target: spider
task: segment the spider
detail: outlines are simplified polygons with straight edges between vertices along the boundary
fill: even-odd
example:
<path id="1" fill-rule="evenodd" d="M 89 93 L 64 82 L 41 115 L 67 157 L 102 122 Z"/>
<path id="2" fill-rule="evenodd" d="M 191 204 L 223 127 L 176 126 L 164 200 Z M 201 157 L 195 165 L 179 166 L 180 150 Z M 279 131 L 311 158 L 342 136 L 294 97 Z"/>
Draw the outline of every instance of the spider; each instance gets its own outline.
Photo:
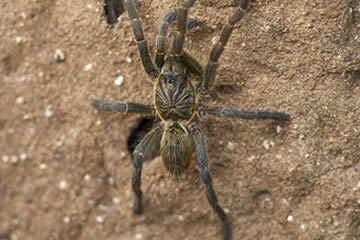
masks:
<path id="1" fill-rule="evenodd" d="M 219 39 L 213 48 L 204 71 L 201 65 L 189 54 L 183 48 L 186 32 L 194 26 L 194 20 L 188 20 L 188 9 L 195 4 L 197 0 L 184 0 L 177 8 L 166 15 L 161 25 L 156 40 L 155 65 L 150 56 L 147 41 L 144 37 L 141 23 L 133 0 L 125 0 L 124 5 L 132 24 L 132 29 L 134 33 L 143 67 L 148 76 L 152 79 L 154 87 L 152 106 L 135 103 L 128 103 L 118 102 L 112 103 L 94 99 L 91 104 L 99 111 L 108 112 L 140 113 L 153 115 L 160 120 L 160 124 L 152 129 L 143 137 L 135 148 L 132 158 L 134 168 L 132 176 L 132 189 L 134 196 L 133 212 L 137 215 L 141 214 L 143 210 L 142 201 L 141 180 L 142 166 L 144 159 L 154 155 L 150 149 L 156 149 L 157 153 L 161 155 L 163 166 L 177 180 L 191 164 L 192 153 L 196 152 L 198 165 L 201 179 L 205 186 L 207 199 L 210 205 L 222 222 L 222 235 L 224 240 L 232 240 L 232 234 L 231 221 L 218 202 L 212 183 L 212 178 L 209 171 L 207 151 L 203 132 L 200 126 L 200 120 L 206 117 L 217 117 L 251 119 L 269 119 L 285 121 L 290 119 L 290 115 L 284 112 L 246 111 L 234 108 L 208 107 L 204 104 L 214 84 L 219 59 L 228 41 L 236 23 L 243 17 L 251 0 L 242 0 L 223 29 Z M 176 20 L 176 33 L 173 39 L 170 53 L 166 54 L 166 43 L 168 28 Z"/>

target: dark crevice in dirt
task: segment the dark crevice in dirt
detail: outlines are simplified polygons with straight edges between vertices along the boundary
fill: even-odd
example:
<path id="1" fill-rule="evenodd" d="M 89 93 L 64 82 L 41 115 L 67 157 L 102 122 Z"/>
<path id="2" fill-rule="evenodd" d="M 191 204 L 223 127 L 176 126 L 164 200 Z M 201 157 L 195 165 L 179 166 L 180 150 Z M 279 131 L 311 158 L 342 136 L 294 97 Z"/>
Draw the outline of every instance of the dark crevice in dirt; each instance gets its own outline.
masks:
<path id="1" fill-rule="evenodd" d="M 11 239 L 11 234 L 10 233 L 6 233 L 4 234 L 0 234 L 0 240 L 11 240 L 12 238 Z"/>
<path id="2" fill-rule="evenodd" d="M 132 154 L 136 146 L 145 134 L 152 129 L 154 124 L 155 124 L 155 118 L 149 117 L 144 117 L 146 118 L 141 118 L 138 125 L 132 131 L 130 135 L 127 140 L 127 147 L 130 154 Z"/>
<path id="3" fill-rule="evenodd" d="M 219 93 L 220 94 L 230 95 L 231 94 L 237 94 L 241 93 L 242 87 L 244 85 L 239 86 L 235 85 L 224 84 L 220 84 L 216 86 L 215 87 L 215 92 Z"/>

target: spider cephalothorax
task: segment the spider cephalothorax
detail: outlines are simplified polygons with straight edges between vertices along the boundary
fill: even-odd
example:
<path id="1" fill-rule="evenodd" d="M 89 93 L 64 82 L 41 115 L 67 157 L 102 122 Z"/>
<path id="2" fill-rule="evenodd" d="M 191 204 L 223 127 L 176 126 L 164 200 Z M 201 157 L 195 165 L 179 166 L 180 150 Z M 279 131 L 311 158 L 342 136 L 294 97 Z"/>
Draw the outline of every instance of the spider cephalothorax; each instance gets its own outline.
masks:
<path id="1" fill-rule="evenodd" d="M 193 84 L 190 80 L 190 77 L 187 73 L 186 69 L 181 62 L 175 60 L 175 57 L 169 57 L 162 68 L 159 78 L 155 81 L 154 90 L 155 90 L 154 97 L 154 106 L 159 117 L 164 121 L 178 121 L 189 122 L 195 117 L 197 105 L 196 93 Z"/>
<path id="2" fill-rule="evenodd" d="M 222 222 L 222 232 L 224 240 L 232 240 L 231 222 L 217 201 L 217 197 L 213 188 L 211 176 L 209 170 L 205 140 L 200 126 L 201 116 L 254 119 L 290 120 L 290 115 L 282 112 L 250 111 L 245 111 L 234 108 L 228 108 L 200 106 L 203 100 L 201 96 L 208 95 L 214 83 L 218 61 L 231 34 L 235 24 L 243 17 L 249 4 L 250 0 L 241 0 L 240 5 L 235 11 L 224 28 L 219 39 L 211 51 L 208 62 L 204 71 L 201 65 L 183 49 L 186 31 L 196 25 L 195 19 L 188 22 L 187 15 L 188 9 L 194 5 L 197 0 L 183 0 L 183 4 L 168 14 L 161 25 L 156 41 L 155 66 L 150 57 L 147 42 L 144 37 L 142 27 L 133 0 L 124 0 L 124 4 L 132 23 L 133 31 L 136 39 L 141 60 L 145 71 L 154 82 L 153 106 L 134 103 L 110 103 L 100 100 L 93 100 L 92 105 L 100 111 L 111 112 L 117 112 L 140 113 L 152 115 L 160 119 L 162 122 L 145 135 L 136 147 L 133 153 L 133 161 L 134 169 L 132 179 L 132 189 L 135 195 L 133 212 L 139 215 L 142 211 L 141 173 L 144 158 L 155 155 L 150 153 L 151 149 L 156 149 L 162 158 L 163 164 L 171 175 L 177 178 L 190 166 L 192 153 L 196 151 L 201 178 L 206 187 L 206 195 L 209 203 Z M 165 44 L 169 25 L 173 23 L 177 18 L 177 32 L 173 39 L 170 55 L 165 58 L 166 52 Z M 112 4 L 117 0 L 111 0 Z M 122 5 L 115 4 L 114 7 Z"/>

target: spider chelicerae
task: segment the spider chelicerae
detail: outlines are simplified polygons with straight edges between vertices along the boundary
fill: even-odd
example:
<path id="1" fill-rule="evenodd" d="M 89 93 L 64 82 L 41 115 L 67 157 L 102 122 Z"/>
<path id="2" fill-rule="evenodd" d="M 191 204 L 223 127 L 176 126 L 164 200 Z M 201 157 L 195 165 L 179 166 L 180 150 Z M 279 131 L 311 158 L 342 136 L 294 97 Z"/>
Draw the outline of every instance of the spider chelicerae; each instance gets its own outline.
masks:
<path id="1" fill-rule="evenodd" d="M 219 39 L 213 48 L 204 71 L 201 65 L 189 54 L 183 48 L 186 32 L 195 26 L 196 20 L 188 20 L 188 9 L 194 5 L 197 0 L 184 0 L 176 10 L 172 10 L 164 19 L 160 27 L 156 42 L 155 65 L 150 57 L 147 41 L 144 37 L 141 23 L 133 0 L 124 0 L 123 4 L 130 17 L 142 64 L 147 74 L 153 81 L 154 89 L 152 106 L 135 103 L 125 103 L 119 102 L 111 103 L 100 100 L 93 100 L 92 105 L 97 109 L 104 112 L 118 112 L 150 114 L 160 119 L 160 123 L 146 134 L 137 145 L 133 153 L 133 161 L 132 190 L 135 196 L 133 210 L 134 214 L 141 214 L 143 209 L 142 204 L 141 177 L 143 159 L 154 155 L 150 149 L 156 149 L 162 158 L 162 162 L 168 172 L 176 179 L 190 166 L 193 152 L 196 152 L 201 178 L 206 187 L 206 194 L 209 204 L 221 220 L 223 239 L 232 240 L 232 230 L 230 220 L 218 203 L 216 194 L 213 187 L 208 165 L 208 158 L 204 136 L 200 124 L 201 120 L 204 116 L 211 117 L 241 118 L 246 119 L 271 119 L 283 121 L 290 119 L 290 115 L 285 112 L 245 111 L 235 108 L 207 107 L 204 103 L 214 84 L 219 59 L 230 37 L 235 25 L 244 15 L 251 0 L 242 0 L 223 29 Z M 176 20 L 177 31 L 172 41 L 171 49 L 167 57 L 166 44 L 168 28 Z M 108 0 L 109 4 L 115 4 L 116 0 Z"/>

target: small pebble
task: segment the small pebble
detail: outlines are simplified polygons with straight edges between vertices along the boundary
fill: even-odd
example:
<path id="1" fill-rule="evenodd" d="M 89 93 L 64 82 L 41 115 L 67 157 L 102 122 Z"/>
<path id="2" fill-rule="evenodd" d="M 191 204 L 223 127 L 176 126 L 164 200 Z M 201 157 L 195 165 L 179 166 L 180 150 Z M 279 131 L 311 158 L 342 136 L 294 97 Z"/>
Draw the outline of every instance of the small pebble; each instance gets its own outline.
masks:
<path id="1" fill-rule="evenodd" d="M 263 147 L 267 150 L 271 149 L 270 148 L 270 144 L 268 140 L 265 140 L 263 143 Z"/>
<path id="2" fill-rule="evenodd" d="M 119 204 L 120 202 L 120 198 L 116 197 L 115 196 L 112 200 L 113 203 L 115 204 Z"/>
<path id="3" fill-rule="evenodd" d="M 213 37 L 212 40 L 212 44 L 215 45 L 216 43 L 216 37 Z"/>
<path id="4" fill-rule="evenodd" d="M 114 82 L 115 85 L 117 86 L 121 86 L 122 85 L 124 81 L 124 77 L 123 76 L 119 76 Z"/>
<path id="5" fill-rule="evenodd" d="M 179 221 L 184 221 L 185 217 L 184 219 L 184 216 L 180 215 L 177 217 Z"/>
<path id="6" fill-rule="evenodd" d="M 45 109 L 44 113 L 45 117 L 50 118 L 52 117 L 54 113 L 51 109 L 51 106 L 49 106 Z"/>
<path id="7" fill-rule="evenodd" d="M 23 42 L 23 38 L 22 38 L 19 36 L 18 35 L 15 39 L 15 42 L 18 44 L 22 42 Z"/>
<path id="8" fill-rule="evenodd" d="M 303 140 L 305 136 L 302 134 L 299 135 L 299 140 Z"/>
<path id="9" fill-rule="evenodd" d="M 253 162 L 255 160 L 255 156 L 253 155 L 249 157 L 248 160 L 249 162 Z"/>
<path id="10" fill-rule="evenodd" d="M 9 157 L 7 155 L 3 155 L 2 157 L 2 161 L 5 163 L 7 163 L 9 161 Z"/>
<path id="11" fill-rule="evenodd" d="M 306 224 L 301 224 L 300 229 L 304 231 L 306 230 Z"/>
<path id="12" fill-rule="evenodd" d="M 108 181 L 110 185 L 114 185 L 115 182 L 114 181 L 113 177 L 109 177 L 108 180 Z"/>
<path id="13" fill-rule="evenodd" d="M 85 73 L 86 72 L 89 72 L 92 68 L 93 67 L 92 64 L 87 64 L 84 68 Z"/>
<path id="14" fill-rule="evenodd" d="M 57 63 L 58 62 L 64 62 L 65 60 L 65 54 L 62 50 L 58 49 L 55 51 L 54 57 Z"/>
<path id="15" fill-rule="evenodd" d="M 63 190 L 67 188 L 68 188 L 68 183 L 64 180 L 62 180 L 61 182 L 60 180 L 59 187 L 62 191 Z"/>
<path id="16" fill-rule="evenodd" d="M 24 98 L 20 96 L 21 97 L 16 98 L 16 104 L 20 104 L 24 103 Z"/>
<path id="17" fill-rule="evenodd" d="M 32 118 L 32 115 L 30 114 L 26 114 L 24 115 L 23 116 L 23 120 L 28 120 Z"/>
<path id="18" fill-rule="evenodd" d="M 25 161 L 27 159 L 27 155 L 28 154 L 24 153 L 20 155 L 20 159 L 21 161 Z"/>
<path id="19" fill-rule="evenodd" d="M 104 222 L 104 218 L 101 216 L 97 216 L 96 218 L 96 222 L 99 223 L 103 223 Z"/>
<path id="20" fill-rule="evenodd" d="M 281 131 L 281 126 L 277 126 L 276 128 L 276 132 L 279 134 Z"/>
<path id="21" fill-rule="evenodd" d="M 135 239 L 143 239 L 143 234 L 139 233 L 138 232 L 135 236 Z"/>
<path id="22" fill-rule="evenodd" d="M 69 223 L 71 219 L 69 218 L 71 217 L 67 216 L 63 219 L 64 223 Z"/>
<path id="23" fill-rule="evenodd" d="M 84 177 L 85 182 L 86 181 L 90 181 L 91 180 L 91 176 L 88 174 L 87 173 Z"/>
<path id="24" fill-rule="evenodd" d="M 127 63 L 131 63 L 132 61 L 133 60 L 129 57 L 126 57 L 126 61 Z"/>
<path id="25" fill-rule="evenodd" d="M 293 216 L 289 215 L 287 218 L 288 223 L 289 222 L 292 222 L 293 220 Z"/>
<path id="26" fill-rule="evenodd" d="M 39 168 L 43 170 L 47 168 L 47 165 L 45 164 L 41 164 L 40 163 Z"/>
<path id="27" fill-rule="evenodd" d="M 227 147 L 228 149 L 232 151 L 235 150 L 235 143 L 233 142 L 228 142 Z"/>

